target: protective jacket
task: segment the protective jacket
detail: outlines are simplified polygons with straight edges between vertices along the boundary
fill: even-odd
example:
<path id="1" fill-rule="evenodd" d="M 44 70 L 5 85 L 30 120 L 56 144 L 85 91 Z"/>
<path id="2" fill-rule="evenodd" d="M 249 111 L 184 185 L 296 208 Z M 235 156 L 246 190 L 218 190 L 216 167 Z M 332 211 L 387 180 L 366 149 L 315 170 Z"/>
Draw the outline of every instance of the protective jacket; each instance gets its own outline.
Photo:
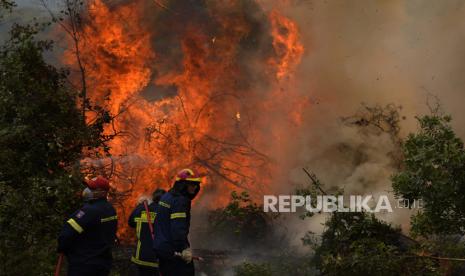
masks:
<path id="1" fill-rule="evenodd" d="M 156 217 L 154 225 L 155 239 L 154 238 L 153 248 L 159 257 L 168 258 L 174 258 L 174 252 L 180 252 L 190 246 L 188 238 L 191 214 L 190 215 L 191 205 L 191 200 L 185 195 L 172 189 L 162 196 L 156 208 L 157 217 Z"/>
<path id="2" fill-rule="evenodd" d="M 133 211 L 130 215 L 128 223 L 131 228 L 136 228 L 137 238 L 137 245 L 136 250 L 133 255 L 131 259 L 134 263 L 139 265 L 151 267 L 158 267 L 158 261 L 156 257 L 155 253 L 152 248 L 152 243 L 153 243 L 148 222 L 147 214 L 145 209 L 144 204 L 139 204 Z M 150 214 L 150 219 L 153 225 L 154 220 L 156 216 L 155 210 L 157 204 L 152 202 L 148 207 Z"/>
<path id="3" fill-rule="evenodd" d="M 94 267 L 98 267 L 109 270 L 112 263 L 112 255 L 111 251 L 116 239 L 117 221 L 117 217 L 116 212 L 112 205 L 104 198 L 100 198 L 88 202 L 81 208 L 72 214 L 72 216 L 66 221 L 58 239 L 58 251 L 63 253 L 67 256 L 69 267 L 79 267 L 88 265 Z"/>

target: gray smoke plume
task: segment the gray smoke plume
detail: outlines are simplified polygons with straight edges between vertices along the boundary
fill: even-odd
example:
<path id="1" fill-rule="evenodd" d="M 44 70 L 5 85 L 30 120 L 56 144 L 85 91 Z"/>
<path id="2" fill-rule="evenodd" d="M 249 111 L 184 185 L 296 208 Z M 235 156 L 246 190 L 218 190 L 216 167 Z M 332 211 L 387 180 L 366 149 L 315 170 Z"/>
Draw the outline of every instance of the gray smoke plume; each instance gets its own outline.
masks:
<path id="1" fill-rule="evenodd" d="M 465 138 L 463 104 L 465 99 L 462 56 L 465 27 L 462 19 L 465 14 L 465 3 L 457 1 L 286 1 L 291 4 L 281 11 L 298 22 L 306 52 L 298 72 L 299 88 L 302 94 L 310 95 L 313 103 L 304 116 L 305 120 L 293 152 L 289 152 L 290 159 L 283 160 L 291 168 L 282 180 L 299 185 L 309 182 L 301 167 L 309 167 L 328 187 L 336 186 L 344 189 L 346 194 L 373 194 L 388 193 L 392 198 L 390 176 L 396 171 L 388 154 L 396 148 L 387 135 L 362 135 L 358 129 L 341 124 L 340 118 L 354 114 L 363 102 L 369 105 L 394 103 L 402 106 L 401 113 L 407 118 L 401 122 L 401 138 L 417 129 L 415 116 L 428 113 L 428 102 L 435 98 L 439 100 L 444 111 L 452 115 L 454 128 L 460 137 Z M 391 214 L 381 214 L 380 217 L 398 225 L 408 231 L 410 211 L 396 210 Z M 320 229 L 321 217 L 307 221 L 308 227 Z M 292 184 L 284 188 L 282 182 L 276 184 L 279 190 L 292 190 Z M 271 9 L 277 1 L 265 1 Z M 296 229 L 306 228 L 299 225 Z"/>

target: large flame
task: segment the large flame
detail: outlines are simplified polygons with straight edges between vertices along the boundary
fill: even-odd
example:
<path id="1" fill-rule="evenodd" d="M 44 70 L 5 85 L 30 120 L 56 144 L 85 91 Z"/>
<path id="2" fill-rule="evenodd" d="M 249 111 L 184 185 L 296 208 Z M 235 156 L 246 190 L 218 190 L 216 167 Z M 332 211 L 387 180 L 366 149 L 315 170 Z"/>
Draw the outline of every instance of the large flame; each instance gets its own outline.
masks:
<path id="1" fill-rule="evenodd" d="M 83 31 L 84 38 L 81 53 L 86 69 L 90 101 L 107 107 L 115 117 L 114 123 L 104 131 L 108 133 L 119 132 L 118 136 L 110 142 L 112 157 L 100 162 L 107 165 L 113 183 L 121 196 L 118 201 L 118 210 L 123 226 L 128 214 L 141 194 L 149 193 L 156 187 L 169 188 L 178 169 L 191 166 L 206 175 L 203 193 L 211 207 L 223 203 L 231 189 L 245 189 L 259 195 L 269 190 L 269 186 L 279 171 L 279 163 L 275 157 L 280 155 L 280 145 L 285 137 L 292 135 L 292 127 L 301 123 L 300 114 L 306 103 L 294 88 L 294 72 L 302 57 L 304 50 L 296 23 L 276 10 L 267 13 L 257 1 L 160 1 L 138 0 L 112 6 L 100 0 L 95 0 L 89 4 L 89 16 Z M 70 65 L 74 63 L 73 55 L 69 51 L 65 58 Z M 124 236 L 125 226 L 119 233 Z"/>

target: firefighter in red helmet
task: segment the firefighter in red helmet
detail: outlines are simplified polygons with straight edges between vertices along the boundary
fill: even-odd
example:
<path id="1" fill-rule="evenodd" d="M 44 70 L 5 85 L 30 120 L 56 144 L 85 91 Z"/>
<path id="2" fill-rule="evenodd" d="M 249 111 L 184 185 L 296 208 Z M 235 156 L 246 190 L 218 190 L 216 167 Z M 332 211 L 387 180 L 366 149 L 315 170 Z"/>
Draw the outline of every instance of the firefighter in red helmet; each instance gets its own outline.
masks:
<path id="1" fill-rule="evenodd" d="M 155 219 L 154 228 L 155 236 L 153 246 L 159 260 L 159 269 L 162 276 L 187 276 L 194 275 L 194 265 L 192 261 L 192 253 L 188 238 L 191 216 L 191 202 L 196 196 L 200 189 L 201 177 L 191 169 L 183 169 L 178 173 L 173 186 L 169 191 L 162 196 L 156 208 L 157 215 Z"/>
<path id="2" fill-rule="evenodd" d="M 84 182 L 87 186 L 83 192 L 84 205 L 78 210 L 71 215 L 64 225 L 58 239 L 58 252 L 66 254 L 68 262 L 68 276 L 88 276 L 99 275 L 103 276 L 108 275 L 112 264 L 112 248 L 116 239 L 117 221 L 117 217 L 115 209 L 107 200 L 107 195 L 110 188 L 109 181 L 103 177 L 99 176 Z"/>

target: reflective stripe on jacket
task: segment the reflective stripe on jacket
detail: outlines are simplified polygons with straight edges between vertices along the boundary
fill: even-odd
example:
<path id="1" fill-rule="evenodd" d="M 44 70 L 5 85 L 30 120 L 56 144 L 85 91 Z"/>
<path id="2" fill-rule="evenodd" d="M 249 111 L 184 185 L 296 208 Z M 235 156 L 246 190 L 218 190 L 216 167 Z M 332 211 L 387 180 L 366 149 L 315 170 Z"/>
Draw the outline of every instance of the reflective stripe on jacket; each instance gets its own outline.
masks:
<path id="1" fill-rule="evenodd" d="M 84 204 L 82 208 L 73 213 L 71 217 L 66 220 L 58 239 L 58 251 L 64 253 L 67 257 L 70 266 L 92 265 L 96 265 L 107 269 L 111 269 L 112 259 L 112 249 L 116 240 L 117 222 L 117 217 L 116 212 L 112 205 L 105 199 L 97 199 Z"/>
<path id="2" fill-rule="evenodd" d="M 137 240 L 137 245 L 134 253 L 131 259 L 134 263 L 139 265 L 153 267 L 158 267 L 158 261 L 154 252 L 152 248 L 152 239 L 148 223 L 147 215 L 143 204 L 139 204 L 133 211 L 130 216 L 128 223 L 131 228 L 136 228 Z M 156 206 L 156 203 L 151 203 L 148 207 L 150 213 L 150 217 L 152 224 L 156 216 L 155 210 Z"/>
<path id="3" fill-rule="evenodd" d="M 180 252 L 190 246 L 189 243 L 188 238 L 190 223 L 190 218 L 191 200 L 181 194 L 170 191 L 164 194 L 161 198 L 156 208 L 157 216 L 155 220 L 154 227 L 155 237 L 153 247 L 157 255 L 167 258 L 173 257 L 174 252 Z"/>

